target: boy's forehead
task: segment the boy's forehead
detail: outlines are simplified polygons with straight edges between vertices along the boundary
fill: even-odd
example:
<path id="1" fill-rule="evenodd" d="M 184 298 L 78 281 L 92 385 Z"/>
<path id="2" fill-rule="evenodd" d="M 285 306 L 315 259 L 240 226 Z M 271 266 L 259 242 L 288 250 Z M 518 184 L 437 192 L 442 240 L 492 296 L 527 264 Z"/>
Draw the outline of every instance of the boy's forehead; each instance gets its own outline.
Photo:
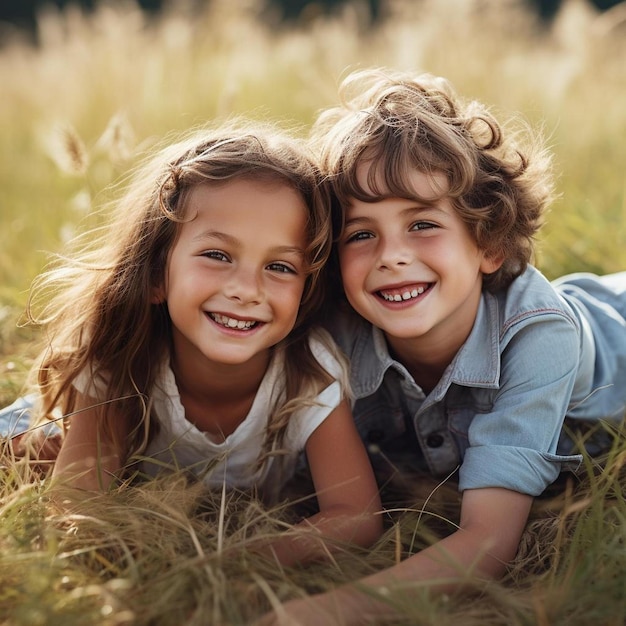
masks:
<path id="1" fill-rule="evenodd" d="M 356 178 L 359 186 L 368 194 L 375 196 L 387 197 L 397 195 L 392 190 L 399 188 L 406 192 L 406 196 L 415 197 L 426 201 L 436 200 L 448 194 L 449 184 L 446 174 L 439 170 L 434 170 L 430 172 L 423 172 L 416 168 L 406 167 L 401 174 L 395 173 L 393 181 L 388 180 L 384 162 L 361 161 L 356 168 Z"/>

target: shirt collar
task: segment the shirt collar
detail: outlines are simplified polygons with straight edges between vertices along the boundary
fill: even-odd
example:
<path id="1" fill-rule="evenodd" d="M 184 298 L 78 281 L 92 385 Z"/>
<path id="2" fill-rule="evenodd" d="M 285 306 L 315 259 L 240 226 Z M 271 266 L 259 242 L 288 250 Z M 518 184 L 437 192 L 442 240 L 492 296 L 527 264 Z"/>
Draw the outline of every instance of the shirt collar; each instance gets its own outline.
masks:
<path id="1" fill-rule="evenodd" d="M 475 322 L 469 337 L 463 345 L 431 394 L 432 401 L 442 399 L 451 383 L 468 387 L 497 388 L 500 374 L 500 329 L 497 298 L 489 293 L 483 292 L 479 305 Z M 413 380 L 404 366 L 390 356 L 386 341 L 381 330 L 369 324 L 359 324 L 351 362 L 351 384 L 353 396 L 358 399 L 371 395 L 379 388 L 388 369 L 393 368 L 406 379 Z"/>
<path id="2" fill-rule="evenodd" d="M 468 387 L 497 388 L 500 375 L 500 328 L 497 297 L 487 292 L 483 292 L 479 305 L 475 322 L 469 336 L 442 377 L 440 384 L 446 383 L 446 388 L 452 383 Z"/>

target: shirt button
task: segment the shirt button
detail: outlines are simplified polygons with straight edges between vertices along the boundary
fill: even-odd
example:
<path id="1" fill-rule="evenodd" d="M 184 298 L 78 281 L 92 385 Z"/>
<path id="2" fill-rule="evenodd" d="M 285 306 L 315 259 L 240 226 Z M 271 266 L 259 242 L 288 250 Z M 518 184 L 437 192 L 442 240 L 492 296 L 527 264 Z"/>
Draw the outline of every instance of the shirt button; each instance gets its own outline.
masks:
<path id="1" fill-rule="evenodd" d="M 442 446 L 444 442 L 444 436 L 439 433 L 431 433 L 426 440 L 428 447 L 433 448 L 438 448 Z"/>
<path id="2" fill-rule="evenodd" d="M 367 432 L 367 440 L 372 443 L 377 443 L 381 441 L 385 438 L 385 432 L 381 429 L 373 429 Z"/>

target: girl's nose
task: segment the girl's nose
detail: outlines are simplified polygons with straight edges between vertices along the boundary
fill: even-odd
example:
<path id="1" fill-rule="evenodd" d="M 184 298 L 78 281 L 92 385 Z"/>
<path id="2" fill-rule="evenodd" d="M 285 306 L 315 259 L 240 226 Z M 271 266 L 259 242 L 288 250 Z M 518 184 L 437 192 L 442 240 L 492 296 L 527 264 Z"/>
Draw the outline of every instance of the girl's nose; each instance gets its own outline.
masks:
<path id="1" fill-rule="evenodd" d="M 254 270 L 247 270 L 242 268 L 232 274 L 224 289 L 225 295 L 230 299 L 238 302 L 242 304 L 256 304 L 260 302 L 262 298 L 262 291 L 260 278 Z"/>

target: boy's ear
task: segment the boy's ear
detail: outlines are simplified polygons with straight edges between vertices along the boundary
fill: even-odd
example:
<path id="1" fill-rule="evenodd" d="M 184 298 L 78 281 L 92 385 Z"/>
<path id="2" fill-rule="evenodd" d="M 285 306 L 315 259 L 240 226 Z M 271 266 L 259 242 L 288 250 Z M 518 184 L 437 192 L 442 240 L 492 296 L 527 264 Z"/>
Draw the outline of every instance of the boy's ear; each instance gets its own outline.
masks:
<path id="1" fill-rule="evenodd" d="M 500 268 L 504 261 L 504 254 L 492 256 L 489 257 L 485 256 L 484 255 L 481 264 L 480 269 L 483 274 L 490 274 L 496 271 Z"/>

